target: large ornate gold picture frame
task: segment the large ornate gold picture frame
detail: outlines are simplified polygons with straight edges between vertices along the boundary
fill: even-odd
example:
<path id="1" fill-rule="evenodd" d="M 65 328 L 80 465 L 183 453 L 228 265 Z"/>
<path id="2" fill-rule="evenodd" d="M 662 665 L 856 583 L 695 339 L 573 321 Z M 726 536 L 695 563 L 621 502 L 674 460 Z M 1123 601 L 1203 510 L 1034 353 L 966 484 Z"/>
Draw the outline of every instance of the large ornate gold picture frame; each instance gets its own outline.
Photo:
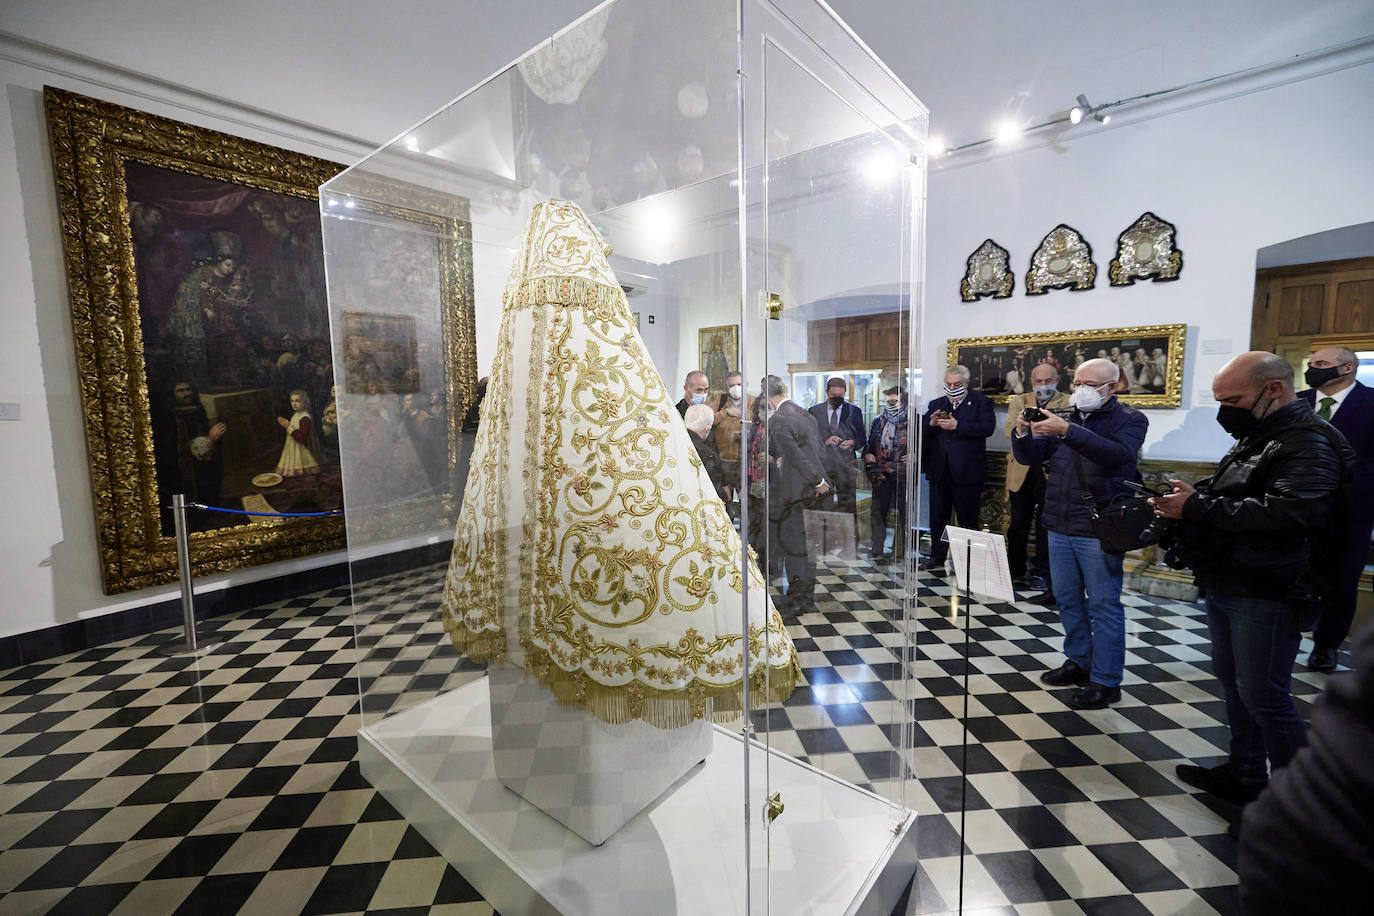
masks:
<path id="1" fill-rule="evenodd" d="M 1049 362 L 1059 370 L 1061 388 L 1066 391 L 1077 366 L 1086 360 L 1099 357 L 1111 359 L 1121 367 L 1121 376 L 1128 389 L 1120 395 L 1122 400 L 1137 407 L 1157 408 L 1180 407 L 1186 338 L 1186 324 L 1171 324 L 1077 331 L 1032 333 L 1001 337 L 956 338 L 947 340 L 947 360 L 950 365 L 960 364 L 970 368 L 970 384 L 1003 405 L 1009 395 L 1029 391 L 1029 374 L 1036 365 Z"/>
<path id="2" fill-rule="evenodd" d="M 201 510 L 191 515 L 193 570 L 201 575 L 341 549 L 345 531 L 342 516 L 310 516 L 342 505 L 331 334 L 325 288 L 317 188 L 342 169 L 333 163 L 47 87 L 45 92 L 88 448 L 104 591 L 109 595 L 175 580 L 176 561 L 167 502 L 174 491 L 206 505 L 308 517 L 262 517 Z M 471 263 L 446 272 L 442 306 L 446 324 L 472 348 Z M 444 387 L 449 405 L 467 404 L 473 384 L 474 358 L 457 359 L 446 353 Z M 456 420 L 449 434 L 449 464 L 458 457 Z M 448 219 L 447 236 L 463 236 L 457 220 Z M 418 212 L 419 223 L 437 219 Z"/>

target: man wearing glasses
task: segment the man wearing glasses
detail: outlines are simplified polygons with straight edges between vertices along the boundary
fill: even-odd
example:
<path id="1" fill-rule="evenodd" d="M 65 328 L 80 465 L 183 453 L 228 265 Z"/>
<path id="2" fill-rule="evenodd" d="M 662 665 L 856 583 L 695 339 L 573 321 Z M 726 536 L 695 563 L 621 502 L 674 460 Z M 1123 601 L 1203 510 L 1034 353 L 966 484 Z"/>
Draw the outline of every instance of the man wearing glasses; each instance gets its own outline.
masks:
<path id="1" fill-rule="evenodd" d="M 1104 505 L 1123 490 L 1122 481 L 1137 478 L 1137 458 L 1148 427 L 1144 414 L 1118 400 L 1113 389 L 1120 376 L 1120 367 L 1110 359 L 1086 360 L 1074 373 L 1069 420 L 1037 408 L 1042 419 L 1034 422 L 1018 416 L 1012 441 L 1015 460 L 1027 465 L 1044 463 L 1048 473 L 1042 520 L 1048 533 L 1052 587 L 1065 633 L 1065 664 L 1040 676 L 1043 683 L 1056 687 L 1080 685 L 1067 702 L 1079 709 L 1101 709 L 1119 700 L 1124 661 L 1124 609 L 1120 599 L 1123 580 L 1122 555 L 1106 553 L 1092 530 L 1093 505 Z"/>

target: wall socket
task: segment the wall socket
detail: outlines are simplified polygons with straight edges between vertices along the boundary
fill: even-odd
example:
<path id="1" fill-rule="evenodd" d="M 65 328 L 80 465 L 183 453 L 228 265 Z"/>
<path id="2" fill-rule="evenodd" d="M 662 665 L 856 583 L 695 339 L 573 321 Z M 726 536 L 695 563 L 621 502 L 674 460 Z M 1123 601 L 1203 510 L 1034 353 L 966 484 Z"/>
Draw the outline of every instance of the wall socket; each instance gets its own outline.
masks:
<path id="1" fill-rule="evenodd" d="M 20 420 L 21 416 L 20 404 L 16 402 L 0 402 L 0 420 Z"/>

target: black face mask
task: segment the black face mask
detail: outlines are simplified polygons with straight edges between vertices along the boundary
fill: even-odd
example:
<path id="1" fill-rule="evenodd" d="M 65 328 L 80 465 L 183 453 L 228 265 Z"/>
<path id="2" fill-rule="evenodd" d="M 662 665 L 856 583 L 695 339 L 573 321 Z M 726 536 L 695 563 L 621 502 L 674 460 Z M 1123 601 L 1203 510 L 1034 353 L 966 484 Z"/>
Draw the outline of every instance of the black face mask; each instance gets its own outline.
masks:
<path id="1" fill-rule="evenodd" d="M 843 404 L 844 400 L 844 396 L 831 396 L 828 400 L 829 405 L 832 407 L 837 408 Z"/>
<path id="2" fill-rule="evenodd" d="M 1217 421 L 1227 433 L 1237 440 L 1243 438 L 1255 429 L 1261 422 L 1272 403 L 1272 398 L 1258 418 L 1253 412 L 1253 408 L 1244 408 L 1232 405 L 1223 405 L 1218 408 Z"/>
<path id="3" fill-rule="evenodd" d="M 1304 379 L 1309 388 L 1318 388 L 1340 376 L 1340 366 L 1334 366 L 1325 368 L 1309 367 L 1304 374 Z"/>

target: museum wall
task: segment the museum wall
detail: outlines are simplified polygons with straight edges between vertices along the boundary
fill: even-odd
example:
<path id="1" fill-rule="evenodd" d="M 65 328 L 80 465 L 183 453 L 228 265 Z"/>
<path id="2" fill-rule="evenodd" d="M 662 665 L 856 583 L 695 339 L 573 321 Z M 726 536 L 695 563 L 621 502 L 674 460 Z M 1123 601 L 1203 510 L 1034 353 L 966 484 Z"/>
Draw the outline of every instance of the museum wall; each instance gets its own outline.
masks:
<path id="1" fill-rule="evenodd" d="M 928 182 L 924 363 L 926 398 L 937 395 L 947 338 L 1174 323 L 1189 326 L 1181 409 L 1150 411 L 1146 458 L 1216 460 L 1231 441 L 1215 423 L 1210 378 L 1231 356 L 1248 349 L 1257 249 L 1296 237 L 1368 221 L 1374 210 L 1374 184 L 1368 174 L 1369 123 L 1362 114 L 1374 98 L 1374 62 L 1344 70 L 1122 126 L 1080 125 L 1064 143 L 1031 149 L 965 167 L 935 167 Z M 1107 273 L 1119 233 L 1147 210 L 1175 224 L 1184 267 L 1178 281 L 1111 287 Z M 1023 282 L 1030 257 L 1046 233 L 1062 222 L 1080 231 L 1091 246 L 1098 271 L 1095 289 L 1025 296 Z M 958 292 L 967 257 L 989 236 L 1009 251 L 1017 283 L 1011 298 L 963 303 Z M 1008 447 L 999 427 L 992 446 Z"/>

